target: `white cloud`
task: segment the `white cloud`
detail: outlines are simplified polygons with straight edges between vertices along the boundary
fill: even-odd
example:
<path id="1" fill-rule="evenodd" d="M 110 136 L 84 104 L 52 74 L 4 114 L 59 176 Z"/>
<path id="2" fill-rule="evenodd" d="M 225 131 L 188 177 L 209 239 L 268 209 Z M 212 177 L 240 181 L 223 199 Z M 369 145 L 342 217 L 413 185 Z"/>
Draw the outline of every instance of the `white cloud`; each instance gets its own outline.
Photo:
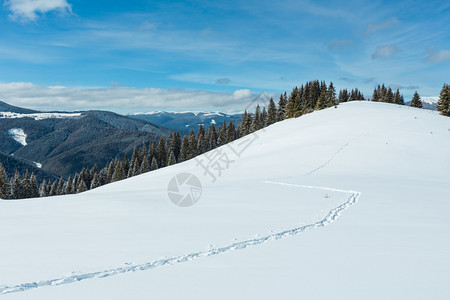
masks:
<path id="1" fill-rule="evenodd" d="M 391 56 L 396 53 L 400 51 L 399 50 L 396 45 L 386 45 L 384 46 L 378 46 L 374 54 L 373 52 L 372 58 L 373 60 L 376 59 L 386 58 Z"/>
<path id="2" fill-rule="evenodd" d="M 261 94 L 245 89 L 236 91 L 232 93 L 224 93 L 196 90 L 189 90 L 181 88 L 175 89 L 143 88 L 120 87 L 108 88 L 73 88 L 61 86 L 44 86 L 23 82 L 15 82 L 11 83 L 0 83 L 0 100 L 18 106 L 39 110 L 66 110 L 70 111 L 94 109 L 101 109 L 119 112 L 139 112 L 160 110 L 181 111 L 189 110 L 196 111 L 213 111 L 234 112 L 243 111 L 248 105 L 261 98 Z"/>
<path id="3" fill-rule="evenodd" d="M 440 50 L 440 51 L 429 56 L 425 59 L 428 62 L 439 62 L 450 61 L 450 50 L 447 50 L 443 49 L 445 50 Z"/>
<path id="4" fill-rule="evenodd" d="M 71 5 L 65 0 L 5 0 L 4 4 L 11 12 L 10 17 L 14 20 L 32 21 L 37 19 L 38 14 L 44 14 L 51 11 L 56 10 L 63 12 L 71 12 Z"/>

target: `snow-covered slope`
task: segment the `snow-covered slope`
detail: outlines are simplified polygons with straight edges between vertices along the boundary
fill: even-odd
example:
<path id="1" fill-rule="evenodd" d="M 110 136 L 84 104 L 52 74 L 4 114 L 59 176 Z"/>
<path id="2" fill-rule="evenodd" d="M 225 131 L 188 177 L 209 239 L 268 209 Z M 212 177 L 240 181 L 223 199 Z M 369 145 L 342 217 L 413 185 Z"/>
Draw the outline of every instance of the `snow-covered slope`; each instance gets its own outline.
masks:
<path id="1" fill-rule="evenodd" d="M 450 255 L 449 181 L 450 118 L 439 116 L 436 112 L 382 103 L 352 102 L 273 125 L 197 159 L 102 187 L 79 195 L 20 201 L 0 201 L 0 294 L 6 299 L 126 299 L 160 298 L 173 299 L 255 299 L 449 299 Z M 172 178 L 179 173 L 194 174 L 202 183 L 201 197 L 195 205 L 185 208 L 176 206 L 169 200 L 167 189 Z M 203 169 L 209 158 L 214 160 L 210 169 Z"/>

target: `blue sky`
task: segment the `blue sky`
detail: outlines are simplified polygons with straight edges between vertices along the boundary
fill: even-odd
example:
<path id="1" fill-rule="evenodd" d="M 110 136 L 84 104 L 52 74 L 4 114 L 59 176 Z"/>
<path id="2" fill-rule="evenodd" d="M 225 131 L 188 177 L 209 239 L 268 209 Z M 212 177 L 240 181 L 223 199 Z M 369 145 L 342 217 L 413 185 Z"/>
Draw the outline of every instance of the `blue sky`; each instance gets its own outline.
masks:
<path id="1" fill-rule="evenodd" d="M 241 109 L 261 92 L 276 95 L 308 80 L 319 79 L 333 82 L 339 88 L 360 88 L 368 97 L 377 83 L 385 83 L 401 90 L 407 99 L 416 90 L 423 96 L 437 96 L 443 84 L 450 81 L 450 2 L 446 1 L 234 1 L 139 1 L 6 0 L 0 9 L 0 100 L 14 104 L 43 109 L 57 108 L 70 110 L 77 109 L 100 108 L 121 111 L 141 111 L 158 109 L 177 110 L 215 110 L 232 111 Z"/>

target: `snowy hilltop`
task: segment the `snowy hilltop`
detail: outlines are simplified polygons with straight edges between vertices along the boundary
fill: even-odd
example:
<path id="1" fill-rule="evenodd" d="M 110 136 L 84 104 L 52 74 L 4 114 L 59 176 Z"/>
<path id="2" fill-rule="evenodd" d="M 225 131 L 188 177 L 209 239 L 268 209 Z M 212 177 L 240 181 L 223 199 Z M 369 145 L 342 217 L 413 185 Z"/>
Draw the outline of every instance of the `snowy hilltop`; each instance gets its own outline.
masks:
<path id="1" fill-rule="evenodd" d="M 0 292 L 7 299 L 99 299 L 147 298 L 195 299 L 213 297 L 217 299 L 279 298 L 334 299 L 425 299 L 447 299 L 450 292 L 447 282 L 449 273 L 450 223 L 447 213 L 450 208 L 448 175 L 450 139 L 450 119 L 432 111 L 383 103 L 349 102 L 341 105 L 277 123 L 193 159 L 79 194 L 22 201 L 0 201 L 0 208 Z M 193 206 L 180 207 L 177 199 L 188 199 Z"/>

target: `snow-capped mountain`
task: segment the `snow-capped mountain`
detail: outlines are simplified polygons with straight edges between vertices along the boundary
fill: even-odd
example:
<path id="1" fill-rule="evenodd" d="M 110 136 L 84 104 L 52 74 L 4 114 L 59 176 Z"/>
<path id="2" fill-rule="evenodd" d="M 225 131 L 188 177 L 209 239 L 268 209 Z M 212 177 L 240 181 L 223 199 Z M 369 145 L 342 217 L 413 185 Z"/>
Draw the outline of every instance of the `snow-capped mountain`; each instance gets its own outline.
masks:
<path id="1" fill-rule="evenodd" d="M 82 194 L 15 201 L 0 201 L 0 292 L 7 299 L 204 299 L 208 298 L 221 299 L 448 299 L 450 262 L 449 178 L 450 118 L 426 110 L 384 103 L 348 102 L 341 105 L 277 123 L 191 160 L 98 188 Z M 192 207 L 179 207 L 171 201 L 188 198 L 198 200 Z M 191 181 L 194 175 L 200 183 Z"/>
<path id="2" fill-rule="evenodd" d="M 91 167 L 96 163 L 101 167 L 114 158 L 122 158 L 125 153 L 131 153 L 135 146 L 139 146 L 169 134 L 170 130 L 143 120 L 138 120 L 107 111 L 59 112 L 41 112 L 13 106 L 0 101 L 0 142 L 1 146 L 0 150 L 4 155 L 0 156 L 0 161 L 5 167 L 10 175 L 16 170 L 11 167 L 21 165 L 20 170 L 26 171 L 24 160 L 34 166 L 40 166 L 45 171 L 63 176 L 68 176 L 80 171 L 84 167 Z M 5 158 L 14 153 L 14 157 Z M 20 162 L 14 160 L 20 158 Z"/>
<path id="3" fill-rule="evenodd" d="M 436 107 L 439 100 L 439 97 L 421 97 L 421 99 L 423 106 L 424 109 L 435 110 L 436 110 Z M 404 104 L 409 105 L 410 101 Z"/>
<path id="4" fill-rule="evenodd" d="M 157 112 L 140 113 L 128 114 L 127 116 L 132 118 L 144 120 L 157 125 L 160 126 L 177 130 L 181 132 L 189 131 L 192 129 L 196 132 L 201 124 L 207 129 L 212 124 L 219 126 L 224 122 L 228 124 L 229 121 L 233 121 L 236 125 L 239 125 L 243 114 L 227 114 L 219 112 L 171 112 L 155 111 Z"/>

